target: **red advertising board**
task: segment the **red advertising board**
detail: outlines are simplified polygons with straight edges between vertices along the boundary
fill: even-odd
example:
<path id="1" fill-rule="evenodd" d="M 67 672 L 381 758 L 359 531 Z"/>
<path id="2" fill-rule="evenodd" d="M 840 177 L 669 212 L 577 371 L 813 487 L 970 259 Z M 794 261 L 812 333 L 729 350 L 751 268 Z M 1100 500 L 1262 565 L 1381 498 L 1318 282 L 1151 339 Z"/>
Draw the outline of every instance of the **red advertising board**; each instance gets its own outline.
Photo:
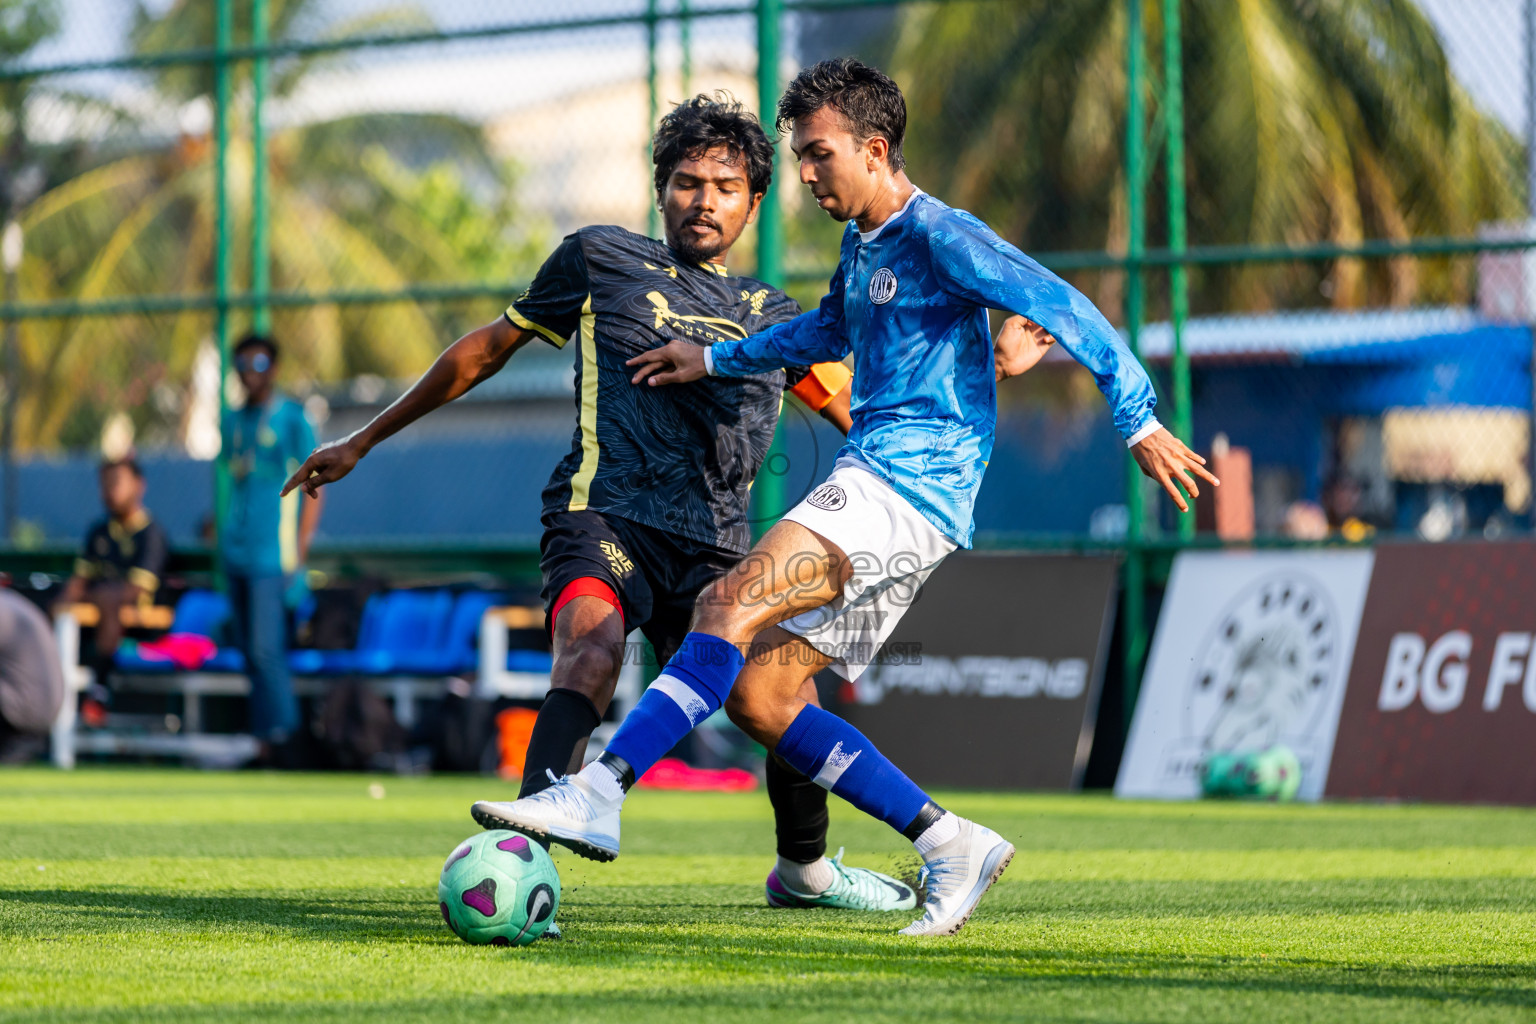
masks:
<path id="1" fill-rule="evenodd" d="M 1434 801 L 1536 804 L 1536 541 L 1507 543 L 1383 544 L 1377 550 L 1327 781 L 1326 796 L 1420 799 Z"/>

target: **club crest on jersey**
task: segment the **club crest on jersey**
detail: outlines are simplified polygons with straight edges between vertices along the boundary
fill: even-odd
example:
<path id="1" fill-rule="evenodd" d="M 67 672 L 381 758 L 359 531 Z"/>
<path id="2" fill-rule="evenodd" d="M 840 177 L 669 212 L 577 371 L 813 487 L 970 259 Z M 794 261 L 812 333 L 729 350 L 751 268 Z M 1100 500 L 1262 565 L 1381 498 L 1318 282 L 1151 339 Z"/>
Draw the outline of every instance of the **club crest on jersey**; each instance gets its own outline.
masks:
<path id="1" fill-rule="evenodd" d="M 872 276 L 869 287 L 869 298 L 873 304 L 884 304 L 890 301 L 895 296 L 898 286 L 898 281 L 893 271 L 886 267 L 881 267 Z"/>
<path id="2" fill-rule="evenodd" d="M 840 486 L 830 483 L 826 483 L 816 488 L 805 500 L 812 506 L 828 511 L 835 511 L 841 509 L 847 502 L 846 494 Z"/>

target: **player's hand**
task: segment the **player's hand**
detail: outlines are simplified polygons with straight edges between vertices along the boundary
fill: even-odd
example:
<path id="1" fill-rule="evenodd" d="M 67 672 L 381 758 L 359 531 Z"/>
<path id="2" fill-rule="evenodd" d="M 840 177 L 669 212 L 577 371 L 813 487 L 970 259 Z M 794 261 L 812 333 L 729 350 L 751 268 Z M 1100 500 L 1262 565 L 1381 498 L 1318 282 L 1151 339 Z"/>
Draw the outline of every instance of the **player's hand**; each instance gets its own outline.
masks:
<path id="1" fill-rule="evenodd" d="M 1193 477 L 1197 476 L 1218 487 L 1220 482 L 1205 466 L 1205 459 L 1191 450 L 1165 428 L 1160 428 L 1133 446 L 1131 451 L 1142 471 L 1149 477 L 1158 481 L 1169 494 L 1181 512 L 1187 512 L 1189 507 L 1181 488 L 1192 498 L 1198 497 L 1199 489 Z"/>
<path id="2" fill-rule="evenodd" d="M 662 347 L 648 351 L 627 361 L 625 365 L 638 368 L 632 378 L 632 384 L 640 384 L 643 380 L 652 386 L 689 382 L 701 379 L 707 375 L 704 359 L 704 347 L 684 341 L 674 340 Z"/>
<path id="3" fill-rule="evenodd" d="M 995 378 L 998 382 L 1025 373 L 1043 357 L 1056 340 L 1045 328 L 1022 316 L 1016 315 L 1005 320 L 994 341 Z"/>
<path id="4" fill-rule="evenodd" d="M 351 471 L 365 452 L 354 435 L 318 446 L 284 485 L 280 493 L 283 497 L 300 486 L 312 498 L 316 497 L 320 486 L 340 479 Z"/>

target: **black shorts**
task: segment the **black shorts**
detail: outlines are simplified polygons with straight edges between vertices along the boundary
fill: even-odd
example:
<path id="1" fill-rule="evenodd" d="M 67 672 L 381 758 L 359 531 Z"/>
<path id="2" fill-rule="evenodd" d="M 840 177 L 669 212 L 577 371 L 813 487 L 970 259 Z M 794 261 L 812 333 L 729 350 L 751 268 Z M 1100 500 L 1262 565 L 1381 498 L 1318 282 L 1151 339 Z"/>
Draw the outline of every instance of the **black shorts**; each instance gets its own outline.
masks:
<path id="1" fill-rule="evenodd" d="M 626 632 L 639 628 L 655 649 L 659 663 L 666 664 L 688 630 L 695 602 L 705 588 L 739 562 L 744 556 L 619 517 L 588 510 L 547 514 L 543 518 L 544 531 L 541 541 L 542 596 L 548 629 L 554 629 L 549 615 L 564 589 L 578 578 L 593 577 L 606 582 L 620 599 Z"/>

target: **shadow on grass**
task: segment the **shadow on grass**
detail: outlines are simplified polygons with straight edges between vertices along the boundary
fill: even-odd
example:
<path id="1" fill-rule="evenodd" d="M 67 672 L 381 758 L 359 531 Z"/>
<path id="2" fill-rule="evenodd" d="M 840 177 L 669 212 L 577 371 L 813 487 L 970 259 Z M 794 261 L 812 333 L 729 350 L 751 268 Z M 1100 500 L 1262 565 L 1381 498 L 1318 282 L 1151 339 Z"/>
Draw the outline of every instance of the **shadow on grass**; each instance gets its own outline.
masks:
<path id="1" fill-rule="evenodd" d="M 1536 912 L 1536 878 L 1405 879 L 1391 878 L 1311 881 L 1006 881 L 989 895 L 976 918 L 976 925 L 1098 922 L 1126 919 L 1152 921 L 1173 917 L 1211 918 L 1292 916 L 1306 918 L 1418 912 Z M 330 892 L 308 889 L 251 892 L 164 890 L 123 887 L 95 889 L 0 889 L 0 928 L 11 934 L 85 934 L 139 927 L 236 930 L 258 926 L 302 937 L 341 941 L 418 940 L 437 935 L 447 941 L 430 888 L 361 888 L 340 886 Z M 622 929 L 737 928 L 762 931 L 772 942 L 794 944 L 823 934 L 882 936 L 894 931 L 893 918 L 886 915 L 769 910 L 756 902 L 735 898 L 750 891 L 738 885 L 700 884 L 608 885 L 590 879 L 567 887 L 562 901 L 561 922 Z M 35 908 L 18 916 L 4 913 L 8 904 Z"/>
<path id="2" fill-rule="evenodd" d="M 328 943 L 409 944 L 437 970 L 454 961 L 456 949 L 475 957 L 507 956 L 519 965 L 607 972 L 641 972 L 653 982 L 615 997 L 611 977 L 602 994 L 541 997 L 568 1013 L 655 999 L 682 1008 L 725 998 L 721 988 L 747 990 L 770 979 L 816 977 L 869 994 L 896 979 L 912 994 L 955 986 L 1086 985 L 1102 996 L 1172 988 L 1211 992 L 1338 995 L 1381 1000 L 1401 999 L 1536 1008 L 1531 963 L 1494 963 L 1427 966 L 1367 965 L 1294 957 L 1245 957 L 1102 951 L 1042 945 L 1035 929 L 1027 940 L 999 926 L 1021 923 L 1012 901 L 999 900 L 957 940 L 914 940 L 896 936 L 892 916 L 720 906 L 696 906 L 680 921 L 677 903 L 623 898 L 650 891 L 610 887 L 599 901 L 561 909 L 567 939 L 513 951 L 467 950 L 441 926 L 435 907 L 414 891 L 338 892 L 335 896 L 134 891 L 0 890 L 0 922 L 9 941 L 87 934 L 214 931 L 249 938 L 265 933 Z M 1331 902 L 1316 886 L 1258 886 L 1270 914 Z M 720 983 L 695 983 L 696 994 L 674 973 L 681 964 Z M 1167 884 L 1145 895 L 1160 908 L 1170 898 Z M 1465 899 L 1443 892 L 1441 902 L 1464 909 Z M 1134 883 L 1096 883 L 1097 887 L 1136 890 Z M 662 885 L 659 889 L 698 893 L 696 888 Z M 1208 884 L 1184 883 L 1189 890 L 1213 888 Z M 1457 888 L 1440 879 L 1428 888 Z"/>
<path id="3" fill-rule="evenodd" d="M 1188 958 L 1138 957 L 1092 958 L 1053 970 L 1020 971 L 1008 976 L 974 977 L 947 958 L 946 948 L 929 945 L 898 958 L 882 953 L 880 973 L 861 972 L 859 955 L 840 945 L 819 976 L 790 973 L 804 964 L 769 964 L 776 971 L 744 975 L 739 964 L 701 982 L 682 981 L 660 970 L 650 980 L 617 986 L 599 983 L 586 992 L 519 991 L 516 973 L 494 986 L 505 991 L 468 994 L 459 992 L 374 1001 L 298 1000 L 199 1006 L 176 1005 L 37 1010 L 6 1014 L 7 1024 L 104 1024 L 141 1020 L 281 1020 L 288 1024 L 325 1021 L 452 1021 L 504 1018 L 512 1012 L 527 1020 L 605 1020 L 626 1022 L 711 1020 L 712 1024 L 782 1020 L 806 1024 L 853 1021 L 931 1021 L 1278 1020 L 1324 1019 L 1334 1022 L 1423 1020 L 1478 1021 L 1524 1020 L 1536 1001 L 1524 976 L 1512 967 L 1383 968 L 1356 979 L 1338 970 L 1310 973 L 1279 962 L 1265 972 L 1238 969 L 1226 962 Z M 562 951 L 541 943 L 526 950 L 468 951 L 511 961 L 552 960 Z M 931 968 L 915 975 L 903 971 L 919 960 Z M 676 951 L 666 966 L 677 967 Z"/>
<path id="4" fill-rule="evenodd" d="M 1184 917 L 1350 917 L 1364 913 L 1445 912 L 1529 912 L 1536 909 L 1536 878 L 1339 878 L 1323 881 L 1005 881 L 984 902 L 976 923 L 1024 923 Z M 193 892 L 114 887 L 103 889 L 0 889 L 0 921 L 8 903 L 38 908 L 5 926 L 14 932 L 81 933 L 152 923 L 159 927 L 266 927 L 303 936 L 373 941 L 440 926 L 429 886 L 377 890 L 340 886 L 329 895 L 310 889 L 257 892 Z M 566 889 L 560 920 L 584 924 L 657 927 L 698 926 L 762 927 L 789 941 L 799 930 L 793 921 L 839 921 L 838 929 L 891 931 L 891 918 L 865 913 L 784 912 L 738 898 L 751 890 L 728 884 L 608 884 L 586 881 Z"/>

